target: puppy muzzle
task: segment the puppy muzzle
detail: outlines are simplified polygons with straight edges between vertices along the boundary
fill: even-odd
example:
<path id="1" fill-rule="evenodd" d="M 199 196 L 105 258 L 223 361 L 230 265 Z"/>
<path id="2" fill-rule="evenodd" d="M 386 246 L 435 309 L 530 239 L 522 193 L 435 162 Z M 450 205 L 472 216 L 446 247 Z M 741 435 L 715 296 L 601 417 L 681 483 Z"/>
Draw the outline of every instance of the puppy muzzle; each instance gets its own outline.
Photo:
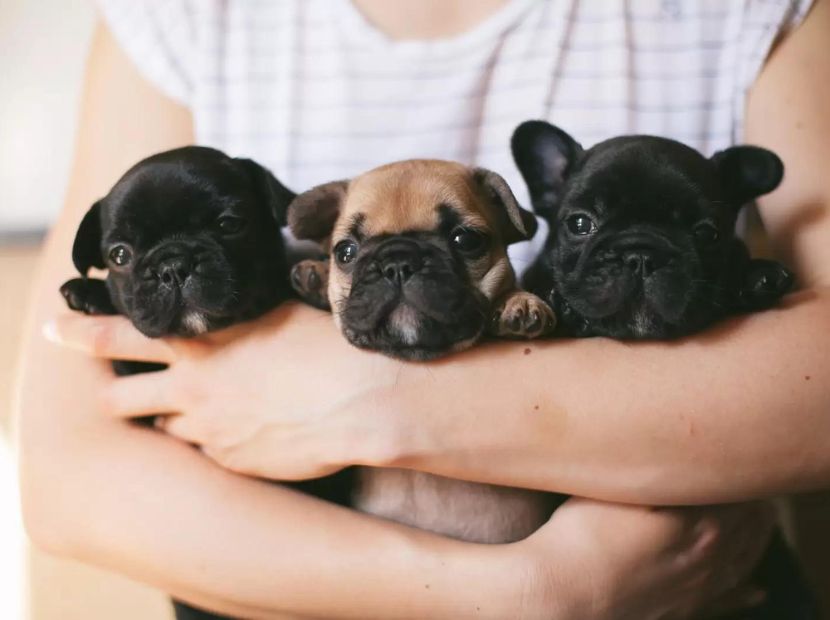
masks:
<path id="1" fill-rule="evenodd" d="M 590 318 L 602 318 L 617 314 L 640 317 L 640 324 L 652 314 L 655 320 L 673 322 L 681 318 L 694 294 L 695 281 L 700 275 L 700 262 L 693 246 L 650 231 L 620 234 L 606 234 L 585 245 L 571 277 L 567 278 L 560 292 L 571 307 L 584 316 Z"/>
<path id="2" fill-rule="evenodd" d="M 339 314 L 344 334 L 353 344 L 408 359 L 428 359 L 450 351 L 461 342 L 474 340 L 483 331 L 488 303 L 484 295 L 471 285 L 463 263 L 433 243 L 408 237 L 393 237 L 383 241 L 359 258 L 354 270 L 350 292 L 340 308 L 335 309 Z"/>
<path id="3" fill-rule="evenodd" d="M 228 322 L 239 300 L 238 279 L 221 246 L 209 240 L 176 240 L 159 244 L 137 262 L 131 282 L 129 298 L 125 312 L 143 333 L 154 336 L 172 333 L 183 336 L 197 335 Z"/>

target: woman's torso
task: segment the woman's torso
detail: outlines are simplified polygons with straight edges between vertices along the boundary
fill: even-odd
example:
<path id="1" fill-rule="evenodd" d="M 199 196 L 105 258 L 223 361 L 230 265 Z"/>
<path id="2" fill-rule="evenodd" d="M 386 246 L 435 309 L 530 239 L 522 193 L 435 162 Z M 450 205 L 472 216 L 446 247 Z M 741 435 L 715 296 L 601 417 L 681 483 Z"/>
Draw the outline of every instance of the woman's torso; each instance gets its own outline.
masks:
<path id="1" fill-rule="evenodd" d="M 741 140 L 745 96 L 778 33 L 800 21 L 811 2 L 779 0 L 659 0 L 583 2 L 576 0 L 508 0 L 502 8 L 461 36 L 431 41 L 392 41 L 367 22 L 349 0 L 173 0 L 133 3 L 122 0 L 103 0 L 102 7 L 113 31 L 147 76 L 169 94 L 192 108 L 197 142 L 260 160 L 296 191 L 333 179 L 349 177 L 386 162 L 416 157 L 451 159 L 490 168 L 504 175 L 522 203 L 528 200 L 509 150 L 511 132 L 523 119 L 543 118 L 563 127 L 587 146 L 616 134 L 651 133 L 679 139 L 707 154 Z M 512 255 L 520 268 L 532 249 L 523 243 Z"/>

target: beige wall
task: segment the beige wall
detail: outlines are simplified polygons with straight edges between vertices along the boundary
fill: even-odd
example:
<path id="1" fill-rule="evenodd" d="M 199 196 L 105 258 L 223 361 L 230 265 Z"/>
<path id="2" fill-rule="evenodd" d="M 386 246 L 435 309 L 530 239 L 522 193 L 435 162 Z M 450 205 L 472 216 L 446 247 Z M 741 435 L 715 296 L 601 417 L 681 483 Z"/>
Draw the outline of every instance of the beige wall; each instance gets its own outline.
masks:
<path id="1" fill-rule="evenodd" d="M 21 233 L 44 229 L 60 209 L 69 171 L 85 59 L 95 20 L 94 6 L 88 0 L 0 0 L 0 620 L 159 620 L 171 617 L 166 598 L 160 593 L 117 576 L 65 560 L 54 559 L 27 547 L 20 522 L 9 428 L 10 395 L 21 326 L 25 312 L 26 288 L 36 266 L 37 246 L 7 243 Z"/>
<path id="2" fill-rule="evenodd" d="M 42 229 L 54 216 L 60 207 L 67 178 L 85 57 L 95 21 L 94 7 L 89 0 L 0 0 L 0 237 L 11 231 Z"/>
<path id="3" fill-rule="evenodd" d="M 167 599 L 160 593 L 120 577 L 73 562 L 50 557 L 29 547 L 22 531 L 17 503 L 16 478 L 10 453 L 8 414 L 11 395 L 13 370 L 18 352 L 21 325 L 24 321 L 26 290 L 36 267 L 38 250 L 37 246 L 0 244 L 0 620 L 162 620 L 170 617 Z M 3 291 L 15 291 L 15 294 L 2 294 Z"/>

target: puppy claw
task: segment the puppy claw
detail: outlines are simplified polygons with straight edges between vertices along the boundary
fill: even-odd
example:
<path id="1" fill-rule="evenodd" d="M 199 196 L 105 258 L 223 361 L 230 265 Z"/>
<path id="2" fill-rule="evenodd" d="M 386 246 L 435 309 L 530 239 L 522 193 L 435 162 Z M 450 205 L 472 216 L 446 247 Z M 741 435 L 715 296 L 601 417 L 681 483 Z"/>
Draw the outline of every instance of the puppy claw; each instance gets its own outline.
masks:
<path id="1" fill-rule="evenodd" d="M 111 301 L 104 281 L 96 279 L 75 278 L 64 283 L 59 289 L 67 304 L 70 309 L 90 315 L 108 315 L 117 313 Z"/>
<path id="2" fill-rule="evenodd" d="M 773 306 L 788 292 L 792 289 L 794 282 L 793 274 L 780 264 L 762 259 L 755 259 L 752 263 L 738 296 L 739 302 L 744 310 L 761 310 Z"/>
<path id="3" fill-rule="evenodd" d="M 531 332 L 535 332 L 539 331 L 543 326 L 541 314 L 536 310 L 531 311 L 527 327 Z"/>
<path id="4" fill-rule="evenodd" d="M 493 312 L 491 317 L 489 329 L 490 328 L 490 333 L 497 334 L 500 327 L 501 321 L 501 311 L 497 310 Z"/>
<path id="5" fill-rule="evenodd" d="M 543 300 L 532 294 L 522 291 L 517 291 L 508 295 L 494 313 L 492 324 L 492 331 L 494 335 L 502 337 L 525 338 L 536 338 L 551 333 L 556 325 L 556 319 L 552 309 Z"/>
<path id="6" fill-rule="evenodd" d="M 302 260 L 291 268 L 290 278 L 293 288 L 306 303 L 321 309 L 329 309 L 328 295 L 328 271 L 329 265 L 328 261 L 310 260 Z"/>

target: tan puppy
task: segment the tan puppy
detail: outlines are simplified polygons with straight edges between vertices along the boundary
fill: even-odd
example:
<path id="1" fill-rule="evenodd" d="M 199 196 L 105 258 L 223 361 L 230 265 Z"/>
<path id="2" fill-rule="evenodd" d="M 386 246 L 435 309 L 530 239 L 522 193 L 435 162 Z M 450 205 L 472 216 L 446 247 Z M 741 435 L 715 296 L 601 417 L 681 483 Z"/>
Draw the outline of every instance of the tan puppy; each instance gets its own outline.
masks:
<path id="1" fill-rule="evenodd" d="M 533 215 L 520 208 L 505 181 L 493 172 L 446 161 L 412 160 L 382 166 L 350 181 L 340 181 L 318 186 L 297 197 L 288 210 L 288 223 L 297 239 L 312 239 L 331 252 L 331 261 L 305 261 L 295 267 L 291 278 L 300 295 L 315 305 L 333 309 L 334 318 L 347 339 L 355 345 L 404 359 L 425 360 L 472 346 L 485 332 L 518 337 L 536 337 L 550 332 L 556 323 L 550 307 L 534 295 L 518 290 L 506 250 L 507 245 L 531 237 L 537 226 Z M 529 535 L 547 519 L 554 506 L 553 495 L 455 480 L 407 470 L 358 468 L 353 505 L 362 511 L 465 540 L 492 543 L 514 541 Z"/>
<path id="2" fill-rule="evenodd" d="M 534 216 L 520 207 L 504 180 L 497 173 L 452 162 L 429 160 L 411 160 L 382 166 L 350 181 L 338 181 L 318 186 L 299 196 L 289 208 L 288 222 L 296 238 L 314 240 L 332 252 L 332 262 L 305 261 L 296 266 L 291 277 L 295 288 L 308 303 L 333 310 L 336 322 L 352 344 L 408 359 L 427 359 L 471 346 L 487 330 L 496 335 L 533 338 L 550 332 L 556 323 L 551 307 L 535 296 L 519 290 L 505 249 L 509 244 L 530 238 L 537 228 Z"/>

